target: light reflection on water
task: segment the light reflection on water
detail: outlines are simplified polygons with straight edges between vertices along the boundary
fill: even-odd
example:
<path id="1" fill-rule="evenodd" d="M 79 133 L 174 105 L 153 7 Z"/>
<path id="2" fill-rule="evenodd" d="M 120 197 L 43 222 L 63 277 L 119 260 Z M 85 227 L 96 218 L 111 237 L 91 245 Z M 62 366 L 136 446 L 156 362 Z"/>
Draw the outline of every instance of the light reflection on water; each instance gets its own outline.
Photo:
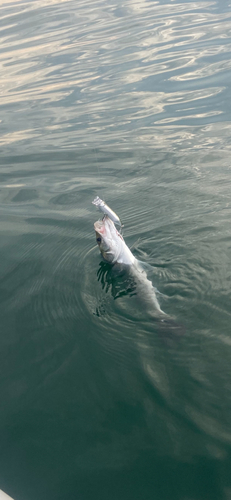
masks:
<path id="1" fill-rule="evenodd" d="M 80 143 L 88 146 L 101 144 L 151 144 L 162 148 L 215 147 L 229 148 L 227 137 L 230 132 L 229 114 L 230 110 L 228 95 L 230 84 L 230 12 L 219 8 L 215 2 L 160 3 L 146 2 L 126 2 L 121 6 L 112 3 L 100 2 L 91 3 L 70 1 L 56 3 L 38 1 L 31 3 L 9 3 L 1 25 L 1 44 L 2 90 L 0 103 L 3 109 L 1 144 L 8 151 L 8 147 L 22 151 L 25 145 L 29 151 L 40 148 L 74 148 Z"/>

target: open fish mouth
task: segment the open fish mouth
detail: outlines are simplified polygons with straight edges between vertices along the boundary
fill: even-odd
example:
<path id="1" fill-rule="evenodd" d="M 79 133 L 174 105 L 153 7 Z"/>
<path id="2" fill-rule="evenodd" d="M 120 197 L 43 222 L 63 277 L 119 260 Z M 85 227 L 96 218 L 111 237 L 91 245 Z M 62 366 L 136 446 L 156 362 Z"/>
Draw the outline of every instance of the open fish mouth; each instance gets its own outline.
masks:
<path id="1" fill-rule="evenodd" d="M 99 220 L 94 223 L 94 227 L 95 231 L 101 234 L 106 234 L 107 230 L 111 228 L 114 224 L 108 216 L 103 216 L 105 217 L 101 220 Z"/>
<path id="2" fill-rule="evenodd" d="M 103 221 L 101 220 L 99 220 L 95 222 L 94 224 L 94 228 L 97 232 L 98 231 L 102 228 L 103 224 Z"/>
<path id="3" fill-rule="evenodd" d="M 106 230 L 104 220 L 99 220 L 94 223 L 94 228 L 96 232 L 97 233 L 101 234 L 105 234 L 106 232 Z"/>

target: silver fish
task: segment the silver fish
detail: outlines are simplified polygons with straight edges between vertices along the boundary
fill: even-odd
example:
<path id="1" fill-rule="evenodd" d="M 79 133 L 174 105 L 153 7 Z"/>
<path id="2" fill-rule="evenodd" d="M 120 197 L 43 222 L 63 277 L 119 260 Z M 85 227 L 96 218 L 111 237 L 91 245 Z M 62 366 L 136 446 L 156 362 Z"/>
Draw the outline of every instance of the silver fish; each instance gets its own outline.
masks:
<path id="1" fill-rule="evenodd" d="M 161 309 L 157 299 L 154 287 L 152 285 L 151 281 L 148 280 L 146 272 L 141 267 L 139 263 L 126 244 L 121 234 L 117 230 L 114 224 L 106 215 L 103 220 L 95 222 L 94 227 L 96 234 L 96 238 L 101 254 L 106 261 L 112 264 L 117 264 L 128 269 L 129 274 L 133 276 L 136 282 L 136 288 L 143 300 L 145 299 L 147 309 L 155 316 L 159 314 L 165 316 L 165 314 Z"/>
<path id="2" fill-rule="evenodd" d="M 116 224 L 120 225 L 120 227 L 124 227 L 123 226 L 120 219 L 114 211 L 102 200 L 97 196 L 92 202 L 92 204 L 94 204 L 96 206 L 106 215 Z"/>
<path id="3" fill-rule="evenodd" d="M 127 276 L 133 280 L 135 288 L 135 294 L 142 305 L 142 310 L 146 312 L 146 316 L 155 319 L 159 321 L 160 329 L 162 333 L 182 335 L 185 330 L 183 326 L 175 322 L 174 318 L 165 313 L 161 308 L 157 299 L 155 288 L 153 286 L 141 264 L 135 257 L 126 244 L 122 235 L 117 230 L 112 220 L 107 215 L 101 220 L 95 222 L 94 227 L 96 235 L 96 240 L 100 251 L 105 261 L 106 261 L 119 269 L 123 269 L 127 274 Z"/>

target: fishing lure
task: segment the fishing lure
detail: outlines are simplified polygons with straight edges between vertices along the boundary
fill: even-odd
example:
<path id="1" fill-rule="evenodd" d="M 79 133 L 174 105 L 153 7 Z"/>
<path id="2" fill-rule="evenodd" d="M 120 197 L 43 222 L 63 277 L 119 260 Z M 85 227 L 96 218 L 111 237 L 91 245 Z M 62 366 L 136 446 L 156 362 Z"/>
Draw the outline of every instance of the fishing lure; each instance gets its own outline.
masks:
<path id="1" fill-rule="evenodd" d="M 120 227 L 124 227 L 123 226 L 120 220 L 120 219 L 114 211 L 102 200 L 97 196 L 92 202 L 92 204 L 94 204 L 96 206 L 106 215 L 116 224 L 120 225 Z"/>

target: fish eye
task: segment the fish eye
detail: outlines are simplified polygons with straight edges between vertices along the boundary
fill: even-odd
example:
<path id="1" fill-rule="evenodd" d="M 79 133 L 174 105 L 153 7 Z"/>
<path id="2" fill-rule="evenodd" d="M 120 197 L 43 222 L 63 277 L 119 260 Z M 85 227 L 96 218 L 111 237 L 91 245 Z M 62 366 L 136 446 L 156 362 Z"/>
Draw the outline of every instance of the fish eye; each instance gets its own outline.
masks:
<path id="1" fill-rule="evenodd" d="M 101 242 L 101 238 L 99 237 L 95 240 L 100 243 Z"/>

